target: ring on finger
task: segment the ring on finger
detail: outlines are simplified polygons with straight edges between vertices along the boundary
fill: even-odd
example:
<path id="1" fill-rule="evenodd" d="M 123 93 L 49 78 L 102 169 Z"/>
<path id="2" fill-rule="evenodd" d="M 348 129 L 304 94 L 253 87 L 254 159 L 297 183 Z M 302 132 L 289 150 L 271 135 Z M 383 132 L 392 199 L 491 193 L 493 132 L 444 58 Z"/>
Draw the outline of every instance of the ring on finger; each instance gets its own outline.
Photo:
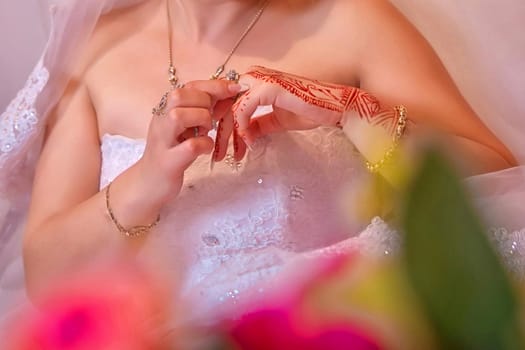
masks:
<path id="1" fill-rule="evenodd" d="M 236 71 L 232 69 L 226 75 L 226 79 L 233 82 L 238 83 L 240 78 L 240 74 Z"/>

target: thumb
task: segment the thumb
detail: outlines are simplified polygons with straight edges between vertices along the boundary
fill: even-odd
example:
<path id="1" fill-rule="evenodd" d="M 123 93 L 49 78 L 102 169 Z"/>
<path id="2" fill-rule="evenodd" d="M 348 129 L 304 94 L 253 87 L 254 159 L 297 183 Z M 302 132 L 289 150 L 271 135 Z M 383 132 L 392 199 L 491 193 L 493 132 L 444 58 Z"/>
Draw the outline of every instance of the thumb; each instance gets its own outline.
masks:
<path id="1" fill-rule="evenodd" d="M 232 98 L 236 96 L 241 90 L 241 85 L 235 82 L 230 81 L 226 80 L 200 80 L 198 81 L 193 81 L 186 84 L 185 87 L 196 89 L 204 92 L 209 94 L 212 98 L 212 105 L 219 101 Z"/>

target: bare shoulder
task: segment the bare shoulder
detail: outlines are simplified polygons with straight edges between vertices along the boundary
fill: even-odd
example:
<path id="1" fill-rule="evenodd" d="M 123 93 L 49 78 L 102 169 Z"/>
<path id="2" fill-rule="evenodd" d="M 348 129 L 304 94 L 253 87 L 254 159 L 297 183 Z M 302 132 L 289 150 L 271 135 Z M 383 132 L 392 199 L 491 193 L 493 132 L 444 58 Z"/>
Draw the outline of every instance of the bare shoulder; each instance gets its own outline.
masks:
<path id="1" fill-rule="evenodd" d="M 390 24 L 398 23 L 399 24 L 409 24 L 409 23 L 395 6 L 389 0 L 331 0 L 329 2 L 333 8 L 334 15 L 339 17 L 341 21 L 361 25 L 368 23 L 372 25 L 386 21 Z"/>
<path id="2" fill-rule="evenodd" d="M 326 61 L 337 72 L 336 76 L 344 77 L 341 82 L 359 82 L 363 73 L 364 66 L 370 66 L 370 60 L 372 56 L 384 59 L 385 51 L 390 50 L 396 42 L 404 41 L 410 47 L 424 47 L 428 50 L 428 45 L 419 33 L 403 15 L 388 0 L 288 0 L 289 6 L 301 7 L 301 14 L 297 28 L 308 28 L 308 38 L 318 49 L 319 55 L 316 59 Z"/>
<path id="3" fill-rule="evenodd" d="M 83 73 L 89 73 L 90 69 L 94 67 L 101 58 L 105 56 L 121 43 L 125 41 L 148 25 L 150 18 L 149 13 L 157 9 L 159 1 L 143 1 L 133 5 L 123 8 L 114 10 L 100 17 L 88 42 L 82 58 L 81 58 L 79 67 Z"/>
<path id="4" fill-rule="evenodd" d="M 351 52 L 352 57 L 344 57 L 349 60 L 356 60 L 357 74 L 362 88 L 381 95 L 385 89 L 390 88 L 388 83 L 390 78 L 392 83 L 402 77 L 409 84 L 419 84 L 423 80 L 430 78 L 437 80 L 443 85 L 447 85 L 449 89 L 454 89 L 449 77 L 440 60 L 429 43 L 401 12 L 389 0 L 332 0 L 328 2 L 332 8 L 331 31 L 333 35 L 341 38 L 338 44 L 339 51 Z M 337 33 L 342 31 L 344 35 Z M 412 81 L 407 77 L 413 77 Z"/>
<path id="5" fill-rule="evenodd" d="M 68 86 L 49 119 L 48 128 L 52 128 L 60 119 L 71 116 L 67 111 L 72 99 L 82 95 L 83 104 L 96 112 L 96 94 L 100 85 L 100 76 L 110 75 L 105 63 L 109 60 L 115 61 L 114 57 L 118 55 L 118 48 L 130 38 L 145 27 L 149 18 L 146 14 L 153 11 L 160 0 L 152 0 L 150 1 L 142 1 L 137 4 L 114 10 L 100 17 L 91 33 L 84 43 L 80 42 L 73 63 L 70 80 Z M 84 118 L 93 119 L 93 123 L 97 123 L 97 114 L 89 113 L 83 113 Z"/>
<path id="6" fill-rule="evenodd" d="M 354 42 L 363 47 L 369 48 L 392 40 L 415 41 L 417 46 L 427 42 L 417 30 L 399 10 L 389 0 L 331 0 L 333 8 L 333 22 L 343 30 L 346 26 L 347 32 L 354 31 L 359 35 L 353 36 Z"/>
<path id="7" fill-rule="evenodd" d="M 92 32 L 85 42 L 79 40 L 78 46 L 71 69 L 69 82 L 60 99 L 48 118 L 47 126 L 48 134 L 54 129 L 55 125 L 64 119 L 74 119 L 77 125 L 79 119 L 92 124 L 96 124 L 96 116 L 93 112 L 93 106 L 90 91 L 90 72 L 112 48 L 125 38 L 133 22 L 139 23 L 140 14 L 143 10 L 144 5 L 143 3 L 112 11 L 100 17 L 97 22 Z M 70 110 L 76 108 L 84 113 L 70 113 Z"/>

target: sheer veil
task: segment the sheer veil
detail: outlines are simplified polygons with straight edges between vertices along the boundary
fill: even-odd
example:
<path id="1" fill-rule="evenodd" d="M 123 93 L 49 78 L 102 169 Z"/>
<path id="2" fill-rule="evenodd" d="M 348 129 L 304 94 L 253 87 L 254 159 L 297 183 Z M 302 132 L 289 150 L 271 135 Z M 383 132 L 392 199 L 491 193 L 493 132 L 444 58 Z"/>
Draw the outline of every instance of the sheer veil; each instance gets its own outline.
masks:
<path id="1" fill-rule="evenodd" d="M 64 2 L 52 8 L 52 30 L 45 50 L 24 87 L 0 117 L 0 316 L 13 306 L 15 302 L 23 296 L 24 281 L 21 254 L 21 233 L 28 204 L 34 167 L 39 152 L 47 115 L 61 95 L 70 77 L 72 66 L 84 46 L 101 15 L 116 8 L 134 5 L 145 0 L 108 0 L 86 1 L 73 0 Z M 504 0 L 513 4 L 507 6 L 500 2 L 470 0 L 462 2 L 432 0 L 423 4 L 409 0 L 395 0 L 396 5 L 415 23 L 436 49 L 463 92 L 485 122 L 511 149 L 523 164 L 525 160 L 525 105 L 520 99 L 525 93 L 525 39 L 515 31 L 525 13 L 525 3 L 515 0 Z M 521 235 L 522 255 L 525 257 L 525 198 L 525 167 L 521 166 L 512 169 L 470 178 L 466 181 L 475 188 L 479 205 L 489 216 L 494 226 L 507 227 L 509 234 Z M 486 21 L 479 18 L 490 18 Z"/>
<path id="2" fill-rule="evenodd" d="M 517 230 L 523 230 L 525 222 L 521 215 L 525 212 L 525 134 L 525 104 L 521 96 L 525 96 L 525 38 L 518 29 L 525 15 L 525 3 L 521 1 L 505 0 L 497 3 L 487 0 L 465 0 L 460 2 L 448 0 L 428 0 L 423 3 L 412 0 L 392 0 L 430 42 L 442 60 L 463 94 L 484 122 L 509 148 L 518 160 L 521 166 L 499 172 L 468 178 L 466 183 L 473 187 L 477 203 L 484 213 L 487 221 L 495 227 L 500 226 L 509 230 L 508 236 L 522 244 L 523 259 L 525 260 L 525 233 L 517 234 Z"/>
<path id="3" fill-rule="evenodd" d="M 44 51 L 27 80 L 25 85 L 0 116 L 0 319 L 20 301 L 24 299 L 24 285 L 23 264 L 21 254 L 22 232 L 28 206 L 34 167 L 40 151 L 43 132 L 45 128 L 46 118 L 62 94 L 69 80 L 74 63 L 82 51 L 100 16 L 118 8 L 134 5 L 142 0 L 112 0 L 86 1 L 68 0 L 52 5 L 50 9 L 52 26 L 49 38 Z"/>

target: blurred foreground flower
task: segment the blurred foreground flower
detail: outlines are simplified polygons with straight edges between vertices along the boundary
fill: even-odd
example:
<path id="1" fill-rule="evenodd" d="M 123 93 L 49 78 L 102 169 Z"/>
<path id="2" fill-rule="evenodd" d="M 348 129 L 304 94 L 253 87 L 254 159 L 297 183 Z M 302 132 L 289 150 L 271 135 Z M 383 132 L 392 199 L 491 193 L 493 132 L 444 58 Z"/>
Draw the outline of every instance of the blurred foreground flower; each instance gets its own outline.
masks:
<path id="1" fill-rule="evenodd" d="M 265 309 L 245 315 L 233 329 L 231 333 L 232 340 L 243 350 L 263 350 L 268 349 L 283 350 L 294 349 L 317 350 L 345 349 L 362 350 L 380 350 L 379 346 L 371 337 L 355 326 L 348 323 L 332 324 L 327 324 L 317 327 L 305 324 L 302 319 L 295 316 L 294 311 L 286 308 L 279 309 Z"/>
<path id="2" fill-rule="evenodd" d="M 20 317 L 19 323 L 15 328 L 8 350 L 149 350 L 161 348 L 161 333 L 163 324 L 166 319 L 167 300 L 158 286 L 147 276 L 129 268 L 113 268 L 84 275 L 76 281 L 52 290 L 38 301 L 38 309 L 29 310 Z"/>
<path id="3" fill-rule="evenodd" d="M 441 154 L 435 151 L 429 151 L 415 179 L 409 188 L 402 221 L 405 234 L 404 263 L 410 283 L 424 307 L 427 316 L 438 336 L 441 348 L 449 350 L 523 350 L 525 346 L 523 335 L 523 326 L 520 322 L 518 291 L 487 238 L 485 229 L 458 177 Z"/>
<path id="4" fill-rule="evenodd" d="M 166 293 L 149 277 L 138 272 L 137 267 L 112 269 L 105 272 L 80 276 L 78 281 L 56 289 L 41 299 L 39 309 L 23 315 L 6 350 L 141 350 L 174 349 L 174 339 L 180 345 L 184 340 L 195 349 L 224 349 L 249 350 L 275 349 L 426 350 L 444 349 L 449 350 L 524 350 L 523 331 L 519 311 L 525 304 L 520 301 L 517 290 L 502 266 L 484 234 L 484 230 L 463 191 L 460 181 L 439 154 L 430 151 L 409 187 L 401 220 L 405 243 L 401 256 L 373 259 L 354 253 L 328 258 L 302 257 L 270 287 L 280 295 L 258 304 L 238 320 L 223 327 L 185 328 L 169 334 L 171 343 L 163 345 L 162 340 L 167 338 L 164 326 L 170 317 L 180 319 L 182 306 L 178 314 L 168 314 L 172 309 Z"/>
<path id="5" fill-rule="evenodd" d="M 273 349 L 375 349 L 434 349 L 432 334 L 414 299 L 406 280 L 402 277 L 401 264 L 395 259 L 378 260 L 366 258 L 358 254 L 352 254 L 332 258 L 303 261 L 295 266 L 309 273 L 309 278 L 296 277 L 298 270 L 290 269 L 291 274 L 275 284 L 282 292 L 244 316 L 229 329 L 228 333 L 238 349 L 246 350 Z"/>

